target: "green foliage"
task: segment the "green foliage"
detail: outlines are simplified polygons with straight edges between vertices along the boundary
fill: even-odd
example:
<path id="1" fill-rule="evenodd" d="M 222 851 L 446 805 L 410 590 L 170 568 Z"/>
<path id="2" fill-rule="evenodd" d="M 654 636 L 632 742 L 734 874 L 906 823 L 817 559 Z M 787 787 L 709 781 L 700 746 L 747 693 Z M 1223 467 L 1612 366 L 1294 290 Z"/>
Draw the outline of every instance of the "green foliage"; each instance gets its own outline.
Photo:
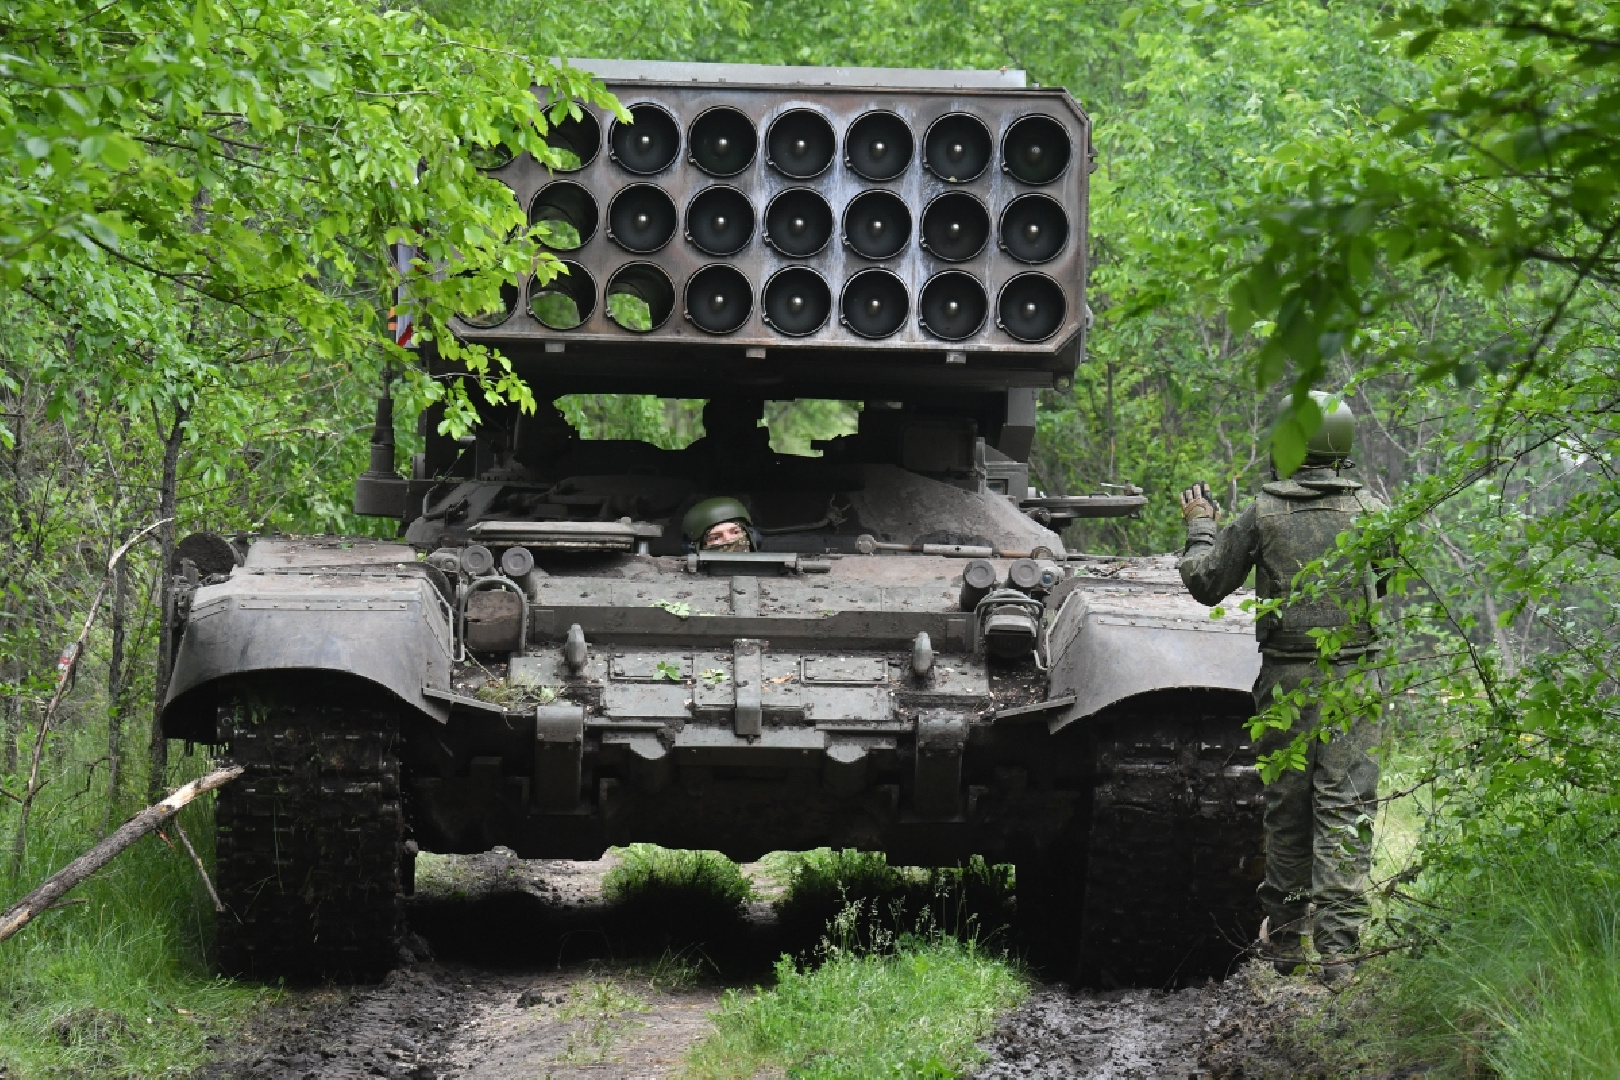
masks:
<path id="1" fill-rule="evenodd" d="M 80 0 L 37 0 L 8 16 L 5 93 L 0 108 L 6 166 L 0 186 L 0 287 L 78 322 L 110 360 L 83 371 L 105 396 L 143 395 L 188 406 L 222 374 L 218 337 L 252 337 L 258 355 L 291 348 L 344 363 L 373 362 L 391 342 L 382 314 L 400 277 L 386 257 L 389 244 L 413 243 L 428 274 L 412 275 L 410 305 L 425 335 L 455 312 L 488 310 L 502 282 L 531 271 L 545 281 L 558 264 L 526 230 L 516 201 L 468 160 L 475 148 L 506 147 L 556 161 L 542 134 L 580 101 L 610 101 L 582 74 L 466 41 L 415 12 L 377 10 L 348 0 L 236 9 L 207 0 L 182 6 L 163 0 L 98 5 Z M 487 395 L 527 402 L 527 390 L 500 358 L 444 340 L 443 354 L 464 361 Z M 469 416 L 464 384 L 431 382 L 409 367 L 416 399 L 448 398 L 452 427 Z"/>
<path id="2" fill-rule="evenodd" d="M 687 1054 L 688 1075 L 706 1080 L 752 1077 L 773 1066 L 803 1078 L 954 1077 L 983 1057 L 973 1044 L 989 1030 L 997 1014 L 1019 1003 L 1026 989 L 1010 966 L 952 938 L 907 939 L 888 954 L 839 951 L 815 969 L 799 968 L 785 957 L 776 963 L 776 987 L 753 994 L 727 990 L 716 1018 L 716 1032 Z"/>
<path id="3" fill-rule="evenodd" d="M 883 853 L 822 848 L 804 852 L 777 852 L 768 857 L 766 871 L 785 885 L 781 897 L 773 902 L 786 944 L 806 956 L 823 947 L 824 930 L 853 905 L 872 916 L 860 925 L 864 930 L 890 940 L 921 925 L 933 926 L 959 939 L 985 942 L 1001 940 L 1013 917 L 1013 879 L 1010 865 L 990 865 L 975 856 L 963 867 L 892 867 Z"/>
<path id="4" fill-rule="evenodd" d="M 1427 96 L 1384 108 L 1357 138 L 1301 140 L 1277 155 L 1278 172 L 1268 196 L 1287 191 L 1294 197 L 1269 203 L 1244 232 L 1263 247 L 1231 287 L 1234 327 L 1273 320 L 1256 368 L 1262 386 L 1277 381 L 1291 364 L 1297 392 L 1321 378 L 1328 357 L 1376 342 L 1384 365 L 1416 366 L 1425 380 L 1449 376 L 1466 387 L 1483 373 L 1512 369 L 1514 382 L 1557 371 L 1607 335 L 1577 315 L 1593 300 L 1587 293 L 1616 285 L 1613 252 L 1620 114 L 1612 89 L 1620 70 L 1612 45 L 1620 36 L 1620 17 L 1610 6 L 1522 2 L 1499 5 L 1459 3 L 1436 12 L 1416 7 L 1381 29 L 1414 57 L 1434 53 L 1440 74 Z M 1430 273 L 1515 301 L 1516 320 L 1502 320 L 1472 349 L 1437 349 L 1422 339 L 1386 343 L 1376 337 L 1381 318 L 1424 281 Z"/>
<path id="5" fill-rule="evenodd" d="M 752 886 L 736 864 L 718 852 L 668 849 L 652 844 L 634 844 L 614 850 L 620 861 L 603 878 L 603 894 L 607 901 L 622 908 L 703 908 L 722 914 L 738 914 L 753 896 Z"/>
<path id="6" fill-rule="evenodd" d="M 483 0 L 475 5 L 463 0 L 425 0 L 420 8 L 448 25 L 477 29 L 486 32 L 504 48 L 538 57 L 678 58 L 686 54 L 698 38 L 746 31 L 750 6 L 747 0 L 693 0 L 677 4 L 664 0 L 624 0 L 610 5 L 570 3 L 565 0 Z"/>
<path id="7" fill-rule="evenodd" d="M 703 402 L 697 400 L 663 399 L 647 395 L 571 395 L 558 399 L 556 405 L 584 439 L 631 439 L 645 441 L 664 449 L 682 449 L 702 435 L 701 412 Z"/>
<path id="8" fill-rule="evenodd" d="M 10 1075 L 154 1076 L 191 1069 L 207 1058 L 210 1040 L 230 1033 L 240 1018 L 269 1004 L 275 993 L 211 976 L 207 952 L 212 935 L 213 909 L 195 869 L 171 827 L 166 832 L 169 843 L 153 835 L 142 840 L 71 894 L 69 905 L 43 914 L 0 947 L 0 1070 Z M 44 792 L 19 880 L 0 887 L 0 910 L 80 854 L 100 828 L 102 801 L 89 797 L 95 770 L 79 767 Z M 211 796 L 188 806 L 179 819 L 201 855 L 211 862 L 213 838 Z M 78 751 L 91 760 L 88 732 L 80 735 Z"/>
<path id="9" fill-rule="evenodd" d="M 683 449 L 705 433 L 701 419 L 704 400 L 662 399 L 647 395 L 571 395 L 557 399 L 556 405 L 584 439 L 635 439 L 667 449 Z M 765 426 L 769 429 L 771 448 L 778 453 L 800 456 L 820 456 L 812 442 L 855 433 L 858 423 L 859 403 L 819 399 L 766 401 Z"/>
<path id="10" fill-rule="evenodd" d="M 653 320 L 650 307 L 644 299 L 627 293 L 610 293 L 607 297 L 607 308 L 609 316 L 618 324 L 628 330 L 645 332 L 653 329 Z"/>
<path id="11" fill-rule="evenodd" d="M 1422 1061 L 1443 1076 L 1493 1075 L 1508 1079 L 1614 1075 L 1620 1068 L 1620 939 L 1613 916 L 1620 899 L 1620 864 L 1604 846 L 1576 830 L 1556 827 L 1535 842 L 1495 842 L 1489 863 L 1470 879 L 1466 894 L 1418 894 L 1422 904 L 1404 904 L 1403 933 L 1425 937 L 1429 943 L 1414 955 L 1368 965 L 1350 1029 L 1315 1033 L 1324 1057 L 1347 1061 L 1346 1035 L 1361 1056 L 1361 1072 L 1373 1074 L 1404 1062 Z"/>
<path id="12" fill-rule="evenodd" d="M 821 456 L 812 443 L 855 433 L 858 428 L 859 403 L 824 399 L 802 399 L 791 401 L 770 401 L 766 403 L 765 422 L 770 431 L 770 447 L 777 453 L 799 456 Z"/>
<path id="13" fill-rule="evenodd" d="M 482 310 L 515 273 L 550 274 L 556 259 L 540 249 L 512 198 L 473 166 L 473 155 L 503 145 L 549 156 L 542 134 L 577 100 L 607 103 L 584 76 L 493 49 L 477 33 L 455 34 L 418 13 L 338 0 L 299 5 L 31 0 L 6 7 L 0 63 L 0 291 L 8 311 L 0 337 L 0 787 L 19 792 L 59 651 L 77 632 L 110 550 L 162 514 L 174 513 L 175 531 L 360 530 L 346 490 L 366 452 L 369 400 L 393 351 L 386 317 L 400 278 L 388 256 L 391 243 L 410 241 L 440 274 L 414 276 L 411 310 L 426 335 L 452 312 Z M 148 840 L 79 891 L 90 902 L 51 913 L 0 948 L 6 1000 L 0 1035 L 9 1063 L 32 1073 L 62 1066 L 97 1074 L 152 1075 L 197 1064 L 220 1020 L 261 998 L 208 977 L 206 940 L 213 913 L 195 902 L 196 875 L 183 856 Z M 0 880 L 0 895 L 12 900 L 84 849 L 177 772 L 148 777 L 145 762 L 158 675 L 161 550 L 146 543 L 132 551 L 42 753 L 44 792 L 17 875 Z M 468 391 L 523 401 L 527 394 L 496 358 L 445 345 L 469 365 L 467 379 L 439 383 L 408 370 L 407 404 L 447 399 L 451 425 L 466 422 Z M 0 800 L 0 833 L 10 848 L 18 826 L 16 802 Z M 187 817 L 206 853 L 208 828 Z"/>

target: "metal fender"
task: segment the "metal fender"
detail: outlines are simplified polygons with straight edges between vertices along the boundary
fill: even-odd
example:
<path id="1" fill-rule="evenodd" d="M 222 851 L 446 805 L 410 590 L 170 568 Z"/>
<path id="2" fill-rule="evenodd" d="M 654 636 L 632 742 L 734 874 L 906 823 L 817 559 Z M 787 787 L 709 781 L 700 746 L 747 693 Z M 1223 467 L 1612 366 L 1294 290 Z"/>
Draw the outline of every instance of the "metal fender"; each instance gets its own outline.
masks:
<path id="1" fill-rule="evenodd" d="M 1048 635 L 1052 700 L 1073 696 L 1073 703 L 1047 721 L 1052 733 L 1128 697 L 1161 689 L 1205 689 L 1249 694 L 1261 666 L 1251 619 L 1245 614 L 1229 612 L 1219 620 L 1184 592 L 1146 592 L 1093 595 L 1079 589 L 1069 595 L 1050 626 Z"/>
<path id="2" fill-rule="evenodd" d="M 161 719 L 167 737 L 212 741 L 218 688 L 234 676 L 279 672 L 319 671 L 346 674 L 371 682 L 422 713 L 444 722 L 448 706 L 424 695 L 424 687 L 448 691 L 452 658 L 451 613 L 437 588 L 422 574 L 365 572 L 245 572 L 239 569 L 228 581 L 197 590 L 179 647 Z"/>

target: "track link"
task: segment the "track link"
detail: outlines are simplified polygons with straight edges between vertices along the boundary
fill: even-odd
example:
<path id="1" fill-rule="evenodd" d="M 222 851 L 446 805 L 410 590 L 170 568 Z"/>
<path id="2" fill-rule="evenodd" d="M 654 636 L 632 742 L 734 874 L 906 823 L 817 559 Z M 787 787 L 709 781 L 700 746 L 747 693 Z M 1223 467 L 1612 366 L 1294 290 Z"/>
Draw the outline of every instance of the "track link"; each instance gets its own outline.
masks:
<path id="1" fill-rule="evenodd" d="M 361 699 L 353 687 L 319 682 L 293 691 L 273 687 L 242 695 L 221 711 L 220 728 L 231 759 L 245 767 L 244 776 L 221 791 L 216 808 L 217 887 L 228 910 L 217 919 L 220 966 L 227 972 L 265 977 L 364 977 L 382 973 L 394 963 L 403 931 L 401 848 L 403 835 L 397 714 L 377 704 L 375 691 Z"/>
<path id="2" fill-rule="evenodd" d="M 1228 700 L 1215 695 L 1184 694 L 1148 696 L 1098 720 L 1093 730 L 1095 777 L 1081 924 L 1080 981 L 1093 986 L 1164 986 L 1223 976 L 1257 932 L 1261 914 L 1255 890 L 1264 873 L 1261 782 L 1254 766 L 1255 753 L 1243 724 L 1248 712 L 1234 713 Z"/>

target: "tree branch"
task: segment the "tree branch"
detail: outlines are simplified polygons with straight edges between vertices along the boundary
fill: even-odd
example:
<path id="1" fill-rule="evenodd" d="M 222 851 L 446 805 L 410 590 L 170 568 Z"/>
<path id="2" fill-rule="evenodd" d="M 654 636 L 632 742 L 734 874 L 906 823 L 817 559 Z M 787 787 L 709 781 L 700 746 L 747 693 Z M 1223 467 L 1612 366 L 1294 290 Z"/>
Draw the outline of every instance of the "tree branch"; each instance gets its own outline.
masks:
<path id="1" fill-rule="evenodd" d="M 139 839 L 158 828 L 198 796 L 221 787 L 245 772 L 242 766 L 231 764 L 183 786 L 158 803 L 139 812 L 117 830 L 48 879 L 27 896 L 0 915 L 0 942 L 16 933 L 39 913 L 54 906 L 59 899 Z"/>

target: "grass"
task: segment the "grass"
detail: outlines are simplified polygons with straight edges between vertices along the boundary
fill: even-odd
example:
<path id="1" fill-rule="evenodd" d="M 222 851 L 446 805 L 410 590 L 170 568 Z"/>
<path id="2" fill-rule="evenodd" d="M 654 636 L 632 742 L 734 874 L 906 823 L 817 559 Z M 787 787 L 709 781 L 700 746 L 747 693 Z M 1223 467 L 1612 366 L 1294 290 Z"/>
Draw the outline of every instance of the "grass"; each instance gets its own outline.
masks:
<path id="1" fill-rule="evenodd" d="M 712 1033 L 688 1052 L 685 1073 L 694 1080 L 723 1080 L 784 1072 L 796 1078 L 957 1077 L 982 1056 L 975 1046 L 1001 1012 L 1020 1002 L 1027 988 L 1018 969 L 987 943 L 1005 923 L 1012 895 L 1010 870 L 976 861 L 961 869 L 892 867 L 881 853 L 820 849 L 807 852 L 776 852 L 762 860 L 762 876 L 783 889 L 775 904 L 789 943 L 803 938 L 797 956 L 783 955 L 774 966 L 774 986 L 749 990 L 729 989 L 722 998 Z M 686 919 L 703 910 L 737 916 L 755 892 L 738 866 L 716 852 L 673 851 L 646 844 L 617 850 L 621 861 L 604 879 L 605 897 L 620 909 L 642 907 L 647 917 Z M 686 954 L 666 953 L 680 973 L 699 974 Z"/>
<path id="2" fill-rule="evenodd" d="M 715 851 L 666 849 L 652 844 L 635 844 L 613 850 L 620 860 L 603 878 L 603 894 L 610 907 L 608 917 L 615 938 L 623 946 L 642 953 L 696 948 L 701 951 L 736 939 L 747 903 L 754 897 L 753 887 L 736 863 Z"/>
<path id="3" fill-rule="evenodd" d="M 669 849 L 650 844 L 634 844 L 613 850 L 620 860 L 603 878 L 604 897 L 610 904 L 632 906 L 652 900 L 662 904 L 701 903 L 732 913 L 740 912 L 753 896 L 752 886 L 736 863 L 715 851 Z"/>
<path id="4" fill-rule="evenodd" d="M 1418 1065 L 1432 1078 L 1500 1077 L 1509 1080 L 1620 1076 L 1620 855 L 1611 838 L 1614 827 L 1597 828 L 1589 818 L 1584 826 L 1550 823 L 1546 829 L 1497 838 L 1497 850 L 1475 853 L 1472 869 L 1441 880 L 1425 875 L 1403 889 L 1411 900 L 1376 899 L 1373 914 L 1382 927 L 1373 943 L 1428 938 L 1434 943 L 1417 952 L 1399 952 L 1364 964 L 1359 980 L 1295 1023 L 1293 1034 L 1320 1058 L 1344 1063 L 1346 1075 L 1370 1074 Z M 1388 805 L 1380 821 L 1373 879 L 1386 879 L 1415 860 L 1423 811 L 1408 797 Z M 1418 767 L 1393 753 L 1383 782 L 1386 791 L 1407 788 Z"/>
<path id="5" fill-rule="evenodd" d="M 998 1014 L 1023 999 L 1026 982 L 1013 964 L 984 943 L 1000 926 L 1011 896 L 1010 871 L 976 861 L 959 870 L 892 867 L 881 853 L 822 850 L 774 854 L 763 861 L 763 873 L 786 887 L 775 905 L 788 939 L 814 925 L 820 938 L 797 959 L 784 954 L 774 967 L 775 986 L 752 991 L 728 990 L 715 1017 L 715 1031 L 687 1054 L 686 1070 L 694 1080 L 726 1080 L 783 1070 L 795 1078 L 956 1077 L 982 1057 L 974 1043 L 990 1030 Z"/>
<path id="6" fill-rule="evenodd" d="M 599 978 L 575 983 L 569 987 L 569 999 L 558 1012 L 559 1019 L 575 1022 L 577 1026 L 568 1036 L 564 1056 L 565 1061 L 577 1063 L 601 1063 L 606 1061 L 614 1043 L 638 1022 L 633 1015 L 648 1011 L 648 1003 L 610 979 Z"/>
<path id="7" fill-rule="evenodd" d="M 715 1019 L 715 1032 L 688 1052 L 685 1068 L 693 1080 L 741 1080 L 774 1068 L 804 1080 L 862 1079 L 882 1077 L 947 1078 L 957 1076 L 983 1056 L 973 1044 L 990 1029 L 997 1014 L 1017 1004 L 1025 994 L 1025 983 L 1006 961 L 980 951 L 973 943 L 942 936 L 898 938 L 892 953 L 834 951 L 817 967 L 800 966 L 785 956 L 776 964 L 776 986 L 756 993 L 727 990 Z"/>
<path id="8" fill-rule="evenodd" d="M 1440 1063 L 1455 1076 L 1497 1075 L 1514 1080 L 1620 1076 L 1620 863 L 1611 852 L 1601 852 L 1598 863 L 1577 864 L 1540 846 L 1529 846 L 1515 857 L 1505 858 L 1468 883 L 1465 894 L 1447 905 L 1439 945 L 1420 956 L 1386 965 L 1392 1003 L 1404 1034 L 1401 1043 L 1408 1055 Z"/>
<path id="9" fill-rule="evenodd" d="M 805 852 L 774 853 L 765 860 L 764 872 L 785 884 L 785 892 L 774 904 L 786 943 L 802 956 L 817 945 L 827 926 L 853 901 L 876 913 L 866 924 L 892 935 L 916 926 L 920 919 L 960 939 L 1000 945 L 1013 918 L 1013 878 L 1011 866 L 988 864 L 976 856 L 963 867 L 893 867 L 881 852 L 821 848 Z"/>
<path id="10" fill-rule="evenodd" d="M 274 999 L 275 991 L 211 976 L 207 957 L 214 914 L 196 871 L 177 841 L 172 849 L 157 837 L 146 837 L 71 894 L 74 904 L 44 913 L 0 947 L 0 1074 L 12 1080 L 46 1077 L 146 1078 L 185 1074 L 206 1058 L 208 1040 Z M 64 779 L 47 790 L 31 827 L 27 856 L 16 880 L 0 879 L 0 909 L 19 898 L 94 842 L 105 800 L 99 785 Z M 205 861 L 212 862 L 212 808 L 201 799 L 183 812 L 182 823 Z M 14 812 L 0 815 L 0 833 L 9 843 L 16 825 Z"/>

